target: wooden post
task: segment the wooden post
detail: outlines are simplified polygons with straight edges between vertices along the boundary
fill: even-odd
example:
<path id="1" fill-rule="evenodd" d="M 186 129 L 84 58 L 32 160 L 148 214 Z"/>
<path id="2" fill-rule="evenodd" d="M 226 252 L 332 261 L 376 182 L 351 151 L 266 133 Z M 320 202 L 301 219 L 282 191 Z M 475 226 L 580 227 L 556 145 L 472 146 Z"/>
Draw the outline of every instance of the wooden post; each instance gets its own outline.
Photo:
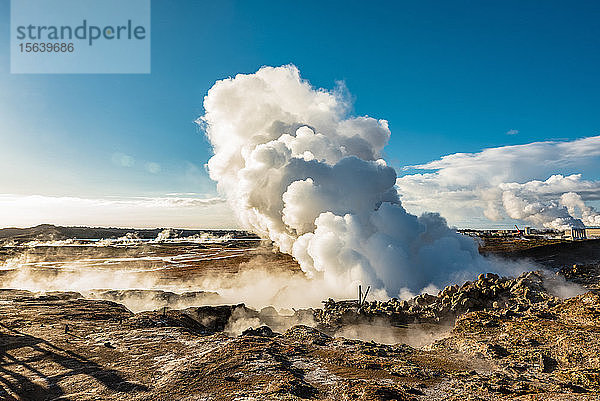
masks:
<path id="1" fill-rule="evenodd" d="M 364 297 L 362 301 L 363 303 L 367 300 L 366 299 L 367 296 L 371 286 L 368 286 L 366 291 L 365 292 L 365 293 Z"/>
<path id="2" fill-rule="evenodd" d="M 362 303 L 362 287 L 360 284 L 358 287 L 358 306 L 360 307 Z"/>

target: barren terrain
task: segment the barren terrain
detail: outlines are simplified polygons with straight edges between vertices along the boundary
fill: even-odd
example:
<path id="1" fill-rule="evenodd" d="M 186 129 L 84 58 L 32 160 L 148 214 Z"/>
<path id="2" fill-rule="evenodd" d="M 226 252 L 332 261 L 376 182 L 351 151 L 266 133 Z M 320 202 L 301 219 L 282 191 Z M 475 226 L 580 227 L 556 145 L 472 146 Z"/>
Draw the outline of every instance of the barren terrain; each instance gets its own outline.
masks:
<path id="1" fill-rule="evenodd" d="M 225 240 L 143 242 L 134 245 L 81 243 L 24 245 L 30 240 L 0 248 L 3 269 L 0 296 L 0 400 L 295 400 L 464 400 L 595 400 L 600 398 L 600 307 L 598 261 L 582 264 L 562 263 L 560 272 L 530 272 L 511 279 L 490 274 L 443 289 L 438 295 L 421 295 L 410 300 L 358 301 L 327 300 L 318 308 L 275 309 L 223 303 L 222 295 L 197 287 L 202 278 L 216 273 L 233 278 L 258 258 L 263 267 L 301 272 L 290 257 L 275 252 L 255 238 L 229 238 Z M 82 281 L 87 273 L 101 271 L 118 278 L 123 286 L 102 286 L 106 281 Z M 552 245 L 552 260 L 572 261 L 576 254 L 569 246 Z M 127 288 L 129 283 L 148 283 L 147 288 Z M 531 253 L 541 255 L 544 250 L 532 248 Z M 584 246 L 591 249 L 597 246 L 592 241 Z"/>

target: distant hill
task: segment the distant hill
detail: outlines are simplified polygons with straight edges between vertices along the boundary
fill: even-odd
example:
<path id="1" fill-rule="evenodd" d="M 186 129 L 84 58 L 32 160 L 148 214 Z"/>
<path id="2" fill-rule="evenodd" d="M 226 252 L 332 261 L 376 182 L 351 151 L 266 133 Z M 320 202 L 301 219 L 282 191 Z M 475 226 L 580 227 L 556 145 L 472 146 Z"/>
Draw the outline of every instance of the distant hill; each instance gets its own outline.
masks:
<path id="1" fill-rule="evenodd" d="M 26 228 L 8 228 L 0 229 L 0 240 L 31 241 L 47 241 L 73 239 L 97 239 L 118 238 L 130 233 L 136 233 L 139 238 L 144 239 L 151 239 L 156 238 L 158 234 L 165 228 L 147 229 L 113 228 L 91 227 L 66 227 L 47 224 L 43 224 L 34 227 Z M 223 236 L 229 234 L 234 237 L 257 237 L 253 234 L 244 231 L 234 230 L 195 230 L 173 229 L 178 237 L 184 237 L 209 233 L 216 236 Z"/>

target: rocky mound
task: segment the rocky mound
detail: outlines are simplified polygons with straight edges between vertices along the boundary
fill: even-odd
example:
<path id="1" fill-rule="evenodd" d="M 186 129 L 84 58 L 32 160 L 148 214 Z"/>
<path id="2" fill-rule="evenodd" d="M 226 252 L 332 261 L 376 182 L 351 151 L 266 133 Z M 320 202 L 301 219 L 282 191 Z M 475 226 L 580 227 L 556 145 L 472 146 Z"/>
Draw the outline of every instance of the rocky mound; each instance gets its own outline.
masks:
<path id="1" fill-rule="evenodd" d="M 495 394 L 499 397 L 508 395 L 517 396 L 536 393 L 539 400 L 552 394 L 563 393 L 595 394 L 591 399 L 599 395 L 600 387 L 600 336 L 600 296 L 592 293 L 586 293 L 546 309 L 532 308 L 519 312 L 480 311 L 463 315 L 457 320 L 451 336 L 434 344 L 431 349 L 457 352 L 475 359 L 482 358 L 491 362 L 492 371 L 484 374 L 475 373 L 465 380 L 461 380 L 461 386 L 466 384 L 474 391 L 483 394 Z"/>
<path id="2" fill-rule="evenodd" d="M 92 290 L 87 295 L 88 298 L 104 299 L 129 305 L 134 310 L 138 310 L 157 309 L 167 307 L 174 309 L 182 309 L 194 305 L 216 304 L 222 300 L 217 292 L 196 291 L 184 292 L 179 294 L 168 291 L 159 290 L 137 289 L 128 289 L 126 290 Z"/>
<path id="3" fill-rule="evenodd" d="M 553 294 L 555 289 L 563 284 L 559 278 L 546 275 L 540 271 L 524 273 L 516 278 L 500 277 L 493 273 L 481 274 L 475 282 L 466 281 L 462 286 L 455 285 L 446 287 L 436 295 L 422 294 L 409 300 L 401 301 L 395 298 L 385 301 L 364 302 L 361 306 L 355 301 L 345 301 L 337 302 L 332 299 L 324 302 L 324 308 L 315 313 L 316 320 L 324 330 L 335 331 L 344 325 L 366 323 L 379 324 L 404 325 L 414 323 L 435 323 L 452 324 L 458 316 L 472 311 L 505 309 L 514 310 L 526 309 L 536 305 L 542 308 L 549 308 L 559 303 L 560 299 Z"/>
<path id="4" fill-rule="evenodd" d="M 574 264 L 560 268 L 559 273 L 567 279 L 573 282 L 581 285 L 587 288 L 596 290 L 600 289 L 600 263 L 592 263 L 590 264 Z"/>

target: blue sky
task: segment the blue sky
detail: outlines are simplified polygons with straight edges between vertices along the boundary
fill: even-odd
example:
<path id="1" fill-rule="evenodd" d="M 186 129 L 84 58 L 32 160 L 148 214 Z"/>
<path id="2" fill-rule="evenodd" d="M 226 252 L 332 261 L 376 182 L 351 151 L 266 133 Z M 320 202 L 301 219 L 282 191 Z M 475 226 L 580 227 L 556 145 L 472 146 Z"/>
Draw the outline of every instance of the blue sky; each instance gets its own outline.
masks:
<path id="1" fill-rule="evenodd" d="M 354 114 L 387 119 L 393 135 L 385 157 L 399 170 L 406 165 L 422 164 L 456 152 L 477 152 L 485 148 L 550 140 L 566 141 L 599 134 L 600 120 L 600 2 L 507 1 L 335 2 L 218 1 L 152 1 L 152 73 L 147 75 L 25 75 L 9 74 L 9 0 L 0 0 L 0 169 L 0 194 L 95 198 L 126 197 L 160 197 L 175 193 L 198 193 L 207 198 L 216 196 L 216 189 L 202 167 L 211 155 L 209 145 L 193 120 L 203 114 L 202 99 L 215 81 L 239 73 L 251 73 L 264 65 L 296 64 L 304 77 L 317 87 L 333 88 L 336 81 L 344 81 L 354 99 Z M 595 163 L 584 172 L 584 178 L 596 180 L 599 166 Z M 188 225 L 216 225 L 215 221 L 198 218 Z M 0 225 L 27 225 L 31 221 L 15 219 Z"/>

